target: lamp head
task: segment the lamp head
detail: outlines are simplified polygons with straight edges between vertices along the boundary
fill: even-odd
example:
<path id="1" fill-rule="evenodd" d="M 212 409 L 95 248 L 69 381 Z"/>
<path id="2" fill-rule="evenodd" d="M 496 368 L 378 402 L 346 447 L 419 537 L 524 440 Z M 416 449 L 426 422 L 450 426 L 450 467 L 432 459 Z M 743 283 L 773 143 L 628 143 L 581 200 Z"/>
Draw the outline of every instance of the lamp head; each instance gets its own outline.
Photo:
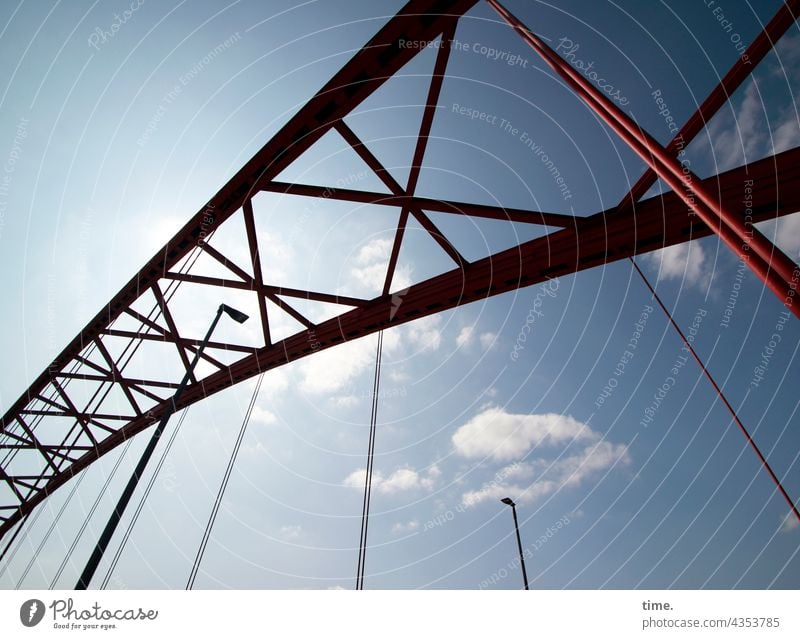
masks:
<path id="1" fill-rule="evenodd" d="M 234 320 L 239 323 L 243 323 L 247 320 L 249 316 L 225 304 L 221 304 L 220 309 L 230 316 Z"/>
<path id="2" fill-rule="evenodd" d="M 501 502 L 507 505 L 514 507 L 516 505 L 515 504 L 511 498 L 507 497 L 506 497 L 502 499 L 501 498 Z"/>

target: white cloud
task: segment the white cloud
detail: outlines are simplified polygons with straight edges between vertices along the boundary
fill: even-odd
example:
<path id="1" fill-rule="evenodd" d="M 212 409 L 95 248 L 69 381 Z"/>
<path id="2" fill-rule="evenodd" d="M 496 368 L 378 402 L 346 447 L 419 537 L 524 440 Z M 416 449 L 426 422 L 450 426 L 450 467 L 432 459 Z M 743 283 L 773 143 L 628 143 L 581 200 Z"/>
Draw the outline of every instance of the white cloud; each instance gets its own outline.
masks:
<path id="1" fill-rule="evenodd" d="M 475 342 L 477 338 L 483 350 L 488 350 L 494 345 L 497 338 L 497 334 L 492 332 L 486 332 L 482 333 L 478 336 L 474 326 L 465 326 L 460 331 L 456 339 L 457 347 L 462 348 L 471 346 Z"/>
<path id="2" fill-rule="evenodd" d="M 356 282 L 369 290 L 377 293 L 382 292 L 385 280 L 387 269 L 387 263 L 382 262 L 352 269 L 351 274 Z M 411 269 L 406 264 L 396 268 L 394 274 L 391 287 L 391 291 L 403 290 L 407 288 L 411 285 Z"/>
<path id="3" fill-rule="evenodd" d="M 500 461 L 520 459 L 531 449 L 541 445 L 565 443 L 573 441 L 594 441 L 600 437 L 586 425 L 572 417 L 558 414 L 512 414 L 499 407 L 489 407 L 474 417 L 458 429 L 451 438 L 457 453 L 468 458 L 488 457 Z"/>
<path id="4" fill-rule="evenodd" d="M 358 405 L 360 401 L 359 398 L 353 395 L 345 395 L 331 398 L 331 401 L 334 406 L 341 408 L 349 408 Z"/>
<path id="5" fill-rule="evenodd" d="M 480 335 L 479 340 L 481 345 L 484 350 L 487 350 L 493 347 L 498 337 L 496 333 L 490 332 L 485 332 Z"/>
<path id="6" fill-rule="evenodd" d="M 285 371 L 281 367 L 267 371 L 264 375 L 259 394 L 259 396 L 263 396 L 271 399 L 283 395 L 287 390 L 289 386 L 289 379 Z"/>
<path id="7" fill-rule="evenodd" d="M 386 266 L 383 262 L 358 268 L 352 268 L 351 273 L 352 277 L 361 285 L 373 291 L 381 291 L 384 283 L 386 272 Z"/>
<path id="8" fill-rule="evenodd" d="M 362 468 L 351 472 L 344 480 L 342 485 L 353 488 L 359 488 L 364 486 L 366 478 L 366 469 Z M 379 483 L 382 478 L 379 472 L 373 471 L 373 485 Z"/>
<path id="9" fill-rule="evenodd" d="M 258 234 L 258 243 L 260 250 L 263 279 L 266 284 L 279 285 L 287 280 L 285 265 L 295 264 L 295 251 L 291 245 L 283 241 L 275 235 L 262 230 Z M 243 263 L 249 264 L 249 259 Z"/>
<path id="10" fill-rule="evenodd" d="M 521 503 L 532 503 L 565 488 L 577 487 L 601 472 L 617 464 L 628 464 L 630 460 L 627 446 L 606 441 L 599 441 L 585 447 L 579 452 L 568 457 L 552 460 L 539 459 L 528 463 L 517 463 L 498 472 L 494 480 L 483 485 L 480 489 L 466 492 L 462 495 L 462 502 L 466 507 L 474 506 L 485 501 L 496 501 L 504 497 L 509 497 Z"/>
<path id="11" fill-rule="evenodd" d="M 742 98 L 736 102 L 734 109 L 724 108 L 710 121 L 707 135 L 701 135 L 697 141 L 707 157 L 713 161 L 716 171 L 724 171 L 800 145 L 800 126 L 793 103 L 775 115 L 768 107 L 771 88 L 770 77 L 775 78 L 782 84 L 795 84 L 800 78 L 800 56 L 797 52 L 800 36 L 789 35 L 781 38 L 775 50 L 777 57 L 772 59 L 766 70 L 762 69 L 745 85 Z"/>
<path id="12" fill-rule="evenodd" d="M 298 525 L 285 525 L 280 528 L 280 534 L 284 539 L 289 540 L 296 540 L 302 535 L 303 531 L 302 526 Z"/>
<path id="13" fill-rule="evenodd" d="M 436 480 L 441 474 L 438 466 L 433 466 L 426 472 L 422 473 L 410 467 L 403 467 L 396 469 L 386 477 L 378 471 L 373 471 L 372 482 L 373 489 L 382 494 L 391 494 L 422 489 L 428 490 L 433 488 Z M 366 469 L 359 469 L 352 472 L 342 483 L 346 486 L 356 488 L 363 488 L 366 480 Z"/>
<path id="14" fill-rule="evenodd" d="M 389 379 L 396 383 L 400 384 L 408 381 L 412 378 L 405 370 L 401 369 L 391 369 L 388 371 Z"/>
<path id="15" fill-rule="evenodd" d="M 782 250 L 790 256 L 796 256 L 800 251 L 800 212 L 774 220 L 770 220 L 756 225 L 763 234 L 773 241 Z"/>
<path id="16" fill-rule="evenodd" d="M 156 212 L 151 215 L 145 224 L 137 224 L 136 227 L 143 235 L 143 240 L 139 242 L 147 252 L 147 254 L 160 249 L 170 240 L 185 223 L 185 219 L 165 212 Z"/>
<path id="17" fill-rule="evenodd" d="M 357 285 L 375 293 L 382 292 L 386 276 L 393 240 L 382 238 L 375 238 L 363 246 L 356 255 L 354 261 L 358 265 L 351 268 L 350 275 Z M 411 285 L 411 266 L 406 264 L 396 266 L 393 277 L 391 290 L 395 291 L 407 288 Z"/>
<path id="18" fill-rule="evenodd" d="M 777 153 L 800 146 L 800 127 L 796 118 L 791 116 L 779 125 L 775 131 L 773 139 L 774 152 Z"/>
<path id="19" fill-rule="evenodd" d="M 417 471 L 411 468 L 401 468 L 396 470 L 384 480 L 380 482 L 379 488 L 380 492 L 387 493 L 391 493 L 402 492 L 416 489 L 422 487 L 431 487 L 431 480 L 421 477 Z"/>
<path id="20" fill-rule="evenodd" d="M 793 75 L 792 68 L 795 76 L 800 68 L 800 34 L 789 32 L 782 37 L 776 45 L 774 50 L 777 57 L 777 64 L 774 65 L 773 73 L 779 77 L 789 76 Z"/>
<path id="21" fill-rule="evenodd" d="M 730 109 L 724 109 L 713 118 L 708 127 L 708 135 L 700 137 L 701 143 L 714 163 L 716 171 L 724 171 L 741 165 L 746 161 L 753 161 L 762 158 L 769 141 L 766 122 L 764 120 L 764 106 L 758 92 L 758 86 L 752 78 L 746 86 L 743 99 L 733 114 Z"/>
<path id="22" fill-rule="evenodd" d="M 473 337 L 474 331 L 474 327 L 470 326 L 466 326 L 461 329 L 456 339 L 456 343 L 459 348 L 467 347 L 471 342 Z"/>
<path id="23" fill-rule="evenodd" d="M 359 264 L 370 264 L 379 261 L 388 261 L 390 256 L 393 243 L 391 239 L 377 238 L 372 240 L 363 246 L 361 248 L 357 254 L 355 260 Z"/>
<path id="24" fill-rule="evenodd" d="M 441 331 L 438 327 L 441 321 L 441 316 L 437 315 L 432 315 L 416 320 L 409 324 L 407 331 L 408 337 L 410 342 L 422 350 L 436 350 L 440 347 L 442 340 L 442 335 Z"/>
<path id="25" fill-rule="evenodd" d="M 415 532 L 419 527 L 419 521 L 415 520 L 413 520 L 406 522 L 398 522 L 392 526 L 391 533 L 395 535 L 404 535 Z"/>
<path id="26" fill-rule="evenodd" d="M 646 255 L 645 258 L 653 267 L 658 269 L 658 281 L 673 279 L 681 280 L 688 284 L 693 284 L 702 287 L 707 286 L 710 280 L 710 274 L 707 270 L 705 253 L 701 245 L 694 241 L 673 245 Z"/>
<path id="27" fill-rule="evenodd" d="M 275 414 L 268 410 L 258 406 L 254 406 L 250 419 L 257 423 L 268 425 L 276 423 L 277 421 Z"/>
<path id="28" fill-rule="evenodd" d="M 300 387 L 302 391 L 318 394 L 338 391 L 347 386 L 374 361 L 374 339 L 362 339 L 346 342 L 314 354 L 309 358 L 304 359 L 299 366 L 301 377 Z"/>
<path id="29" fill-rule="evenodd" d="M 780 529 L 781 532 L 786 533 L 793 531 L 800 528 L 800 523 L 794 513 L 790 511 L 783 520 Z"/>
<path id="30" fill-rule="evenodd" d="M 362 373 L 374 365 L 376 344 L 374 336 L 346 342 L 316 353 L 300 362 L 298 369 L 301 378 L 300 387 L 302 391 L 314 394 L 334 393 L 347 387 Z M 398 331 L 384 331 L 383 354 L 389 354 L 399 346 L 400 340 Z"/>

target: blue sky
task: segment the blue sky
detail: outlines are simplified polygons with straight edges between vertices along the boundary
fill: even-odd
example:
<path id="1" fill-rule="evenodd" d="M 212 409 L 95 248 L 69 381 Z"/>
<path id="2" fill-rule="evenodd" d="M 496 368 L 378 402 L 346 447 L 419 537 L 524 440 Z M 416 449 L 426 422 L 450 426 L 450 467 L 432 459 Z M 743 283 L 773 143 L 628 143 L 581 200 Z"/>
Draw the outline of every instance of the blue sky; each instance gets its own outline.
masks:
<path id="1" fill-rule="evenodd" d="M 507 494 L 517 500 L 528 572 L 533 588 L 797 588 L 799 527 L 695 363 L 682 361 L 681 343 L 628 262 L 619 262 L 427 318 L 386 332 L 366 588 L 517 588 L 521 585 L 511 514 L 498 500 Z M 178 228 L 404 3 L 400 2 L 145 2 L 114 30 L 112 26 L 130 2 L 5 3 L 0 9 L 0 154 L 7 186 L 0 198 L 0 261 L 6 310 L 1 338 L 0 403 L 4 412 L 58 351 Z M 373 335 L 267 373 L 195 587 L 208 588 L 352 588 L 355 577 L 375 340 Z M 614 206 L 643 172 L 643 164 L 481 3 L 460 20 L 417 192 L 423 196 L 584 215 Z M 536 32 L 601 72 L 636 120 L 664 144 L 671 138 L 664 107 L 682 124 L 780 3 L 600 3 L 583 0 L 550 5 L 509 0 L 508 7 Z M 782 322 L 782 305 L 713 237 L 637 258 L 684 330 L 696 323 L 695 346 L 792 495 L 800 496 L 797 321 Z M 255 381 L 250 380 L 190 408 L 108 586 L 115 588 L 183 588 Z M 365 296 L 379 294 L 397 211 L 264 193 L 254 203 L 267 283 Z M 800 81 L 800 35 L 795 25 L 691 146 L 685 157 L 702 177 L 800 145 L 796 95 Z M 134 439 L 62 571 L 60 565 L 122 450 L 109 454 L 47 501 L 0 577 L 2 587 L 72 586 L 144 442 Z M 401 184 L 405 182 L 436 50 L 425 49 L 346 120 Z M 283 180 L 377 191 L 386 190 L 334 132 L 279 176 Z M 430 214 L 467 259 L 478 258 L 544 233 L 540 227 Z M 200 337 L 221 300 L 256 315 L 253 296 L 185 285 L 175 300 L 180 327 Z M 453 265 L 419 226 L 410 225 L 400 258 L 395 290 L 450 269 Z M 762 226 L 796 262 L 800 251 L 798 215 Z M 244 256 L 243 225 L 238 215 L 219 229 L 215 245 L 234 256 Z M 133 366 L 181 375 L 176 355 L 153 349 Z M 218 338 L 258 345 L 258 328 L 220 323 Z M 753 373 L 779 324 L 781 339 L 761 373 Z M 292 320 L 274 313 L 277 337 L 298 330 Z M 551 157 L 567 187 L 556 183 L 541 154 Z M 297 305 L 316 320 L 336 309 Z M 212 263 L 198 262 L 195 273 L 219 274 Z"/>

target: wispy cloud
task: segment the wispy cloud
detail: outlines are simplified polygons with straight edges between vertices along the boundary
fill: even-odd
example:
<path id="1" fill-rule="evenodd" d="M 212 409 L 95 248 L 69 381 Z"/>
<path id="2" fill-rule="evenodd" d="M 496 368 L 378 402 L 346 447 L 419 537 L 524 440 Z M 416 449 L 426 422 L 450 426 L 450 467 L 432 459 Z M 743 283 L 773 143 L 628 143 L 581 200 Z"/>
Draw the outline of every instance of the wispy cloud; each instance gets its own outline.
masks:
<path id="1" fill-rule="evenodd" d="M 414 532 L 418 530 L 420 525 L 419 520 L 412 520 L 407 522 L 399 522 L 394 524 L 391 529 L 391 533 L 395 535 L 406 535 Z"/>
<path id="2" fill-rule="evenodd" d="M 782 217 L 776 220 L 770 220 L 756 225 L 763 234 L 774 241 L 777 246 L 790 256 L 794 257 L 800 254 L 800 213 L 796 213 L 791 215 Z"/>
<path id="3" fill-rule="evenodd" d="M 800 78 L 800 35 L 794 34 L 783 37 L 765 63 L 744 86 L 740 97 L 734 97 L 733 108 L 723 108 L 711 121 L 708 127 L 708 135 L 701 135 L 696 142 L 706 157 L 714 163 L 715 172 L 724 171 L 800 145 L 800 124 L 795 104 L 792 103 L 777 111 L 770 105 L 773 88 L 784 92 L 787 83 L 794 85 Z"/>
<path id="4" fill-rule="evenodd" d="M 753 161 L 763 156 L 769 141 L 769 128 L 764 118 L 765 108 L 758 90 L 757 84 L 752 78 L 746 86 L 744 97 L 732 114 L 730 110 L 724 111 L 712 120 L 709 126 L 709 134 L 710 140 L 708 149 L 719 171 L 727 170 L 741 165 L 747 161 Z"/>
<path id="5" fill-rule="evenodd" d="M 456 344 L 458 348 L 463 348 L 469 345 L 473 340 L 473 336 L 475 331 L 473 326 L 464 326 L 460 331 L 456 339 Z"/>
<path id="6" fill-rule="evenodd" d="M 300 538 L 303 532 L 302 526 L 298 525 L 285 525 L 280 528 L 280 534 L 283 539 L 290 541 L 295 540 Z"/>
<path id="7" fill-rule="evenodd" d="M 498 336 L 496 333 L 490 332 L 485 332 L 480 335 L 479 339 L 481 346 L 484 350 L 488 350 L 494 346 L 497 340 Z"/>
<path id="8" fill-rule="evenodd" d="M 451 438 L 457 454 L 467 458 L 489 458 L 499 461 L 507 461 L 521 459 L 534 447 L 578 441 L 593 441 L 598 439 L 599 435 L 586 425 L 570 416 L 552 413 L 542 414 L 512 414 L 499 407 L 489 407 L 474 417 L 456 431 Z"/>
<path id="9" fill-rule="evenodd" d="M 479 489 L 465 492 L 462 496 L 462 503 L 466 506 L 474 506 L 485 501 L 496 501 L 504 497 L 509 497 L 521 503 L 531 503 L 564 489 L 578 487 L 599 474 L 617 464 L 627 465 L 630 461 L 628 446 L 599 440 L 597 443 L 585 447 L 576 454 L 553 460 L 537 460 L 533 462 L 516 464 L 512 472 L 504 474 L 502 470 L 497 475 L 503 477 L 503 481 L 488 482 Z"/>
<path id="10" fill-rule="evenodd" d="M 438 350 L 442 342 L 442 333 L 439 327 L 441 320 L 441 316 L 437 315 L 432 315 L 415 321 L 408 326 L 407 332 L 410 343 L 421 350 Z"/>
<path id="11" fill-rule="evenodd" d="M 359 289 L 365 289 L 375 294 L 382 292 L 387 272 L 393 241 L 385 238 L 374 238 L 359 249 L 354 260 L 354 265 L 350 271 L 350 276 Z M 405 264 L 397 267 L 394 272 L 391 289 L 393 291 L 404 289 L 411 285 L 411 269 L 410 265 Z"/>
<path id="12" fill-rule="evenodd" d="M 489 407 L 458 429 L 452 438 L 456 453 L 464 457 L 515 462 L 500 469 L 492 480 L 462 494 L 462 503 L 466 506 L 473 506 L 488 500 L 496 500 L 508 496 L 523 503 L 532 502 L 565 488 L 576 487 L 616 464 L 627 464 L 630 460 L 627 446 L 605 440 L 587 425 L 569 416 L 551 413 L 545 414 L 512 414 L 499 407 Z M 530 457 L 534 452 L 551 450 L 557 446 L 568 451 L 554 458 Z"/>
<path id="13" fill-rule="evenodd" d="M 485 332 L 478 334 L 477 326 L 472 325 L 461 327 L 456 339 L 456 345 L 458 348 L 467 349 L 474 345 L 476 342 L 480 344 L 481 349 L 485 351 L 491 349 L 495 344 L 498 337 L 496 333 L 490 332 Z"/>
<path id="14" fill-rule="evenodd" d="M 397 468 L 386 477 L 378 471 L 373 471 L 372 482 L 373 489 L 382 494 L 394 494 L 421 489 L 429 490 L 433 487 L 441 472 L 437 466 L 433 466 L 424 472 L 420 472 L 411 467 L 405 467 Z M 366 480 L 366 469 L 361 468 L 354 471 L 347 476 L 343 482 L 345 486 L 356 488 L 363 488 Z"/>
<path id="15" fill-rule="evenodd" d="M 305 392 L 315 394 L 335 393 L 351 385 L 355 379 L 375 363 L 375 338 L 365 337 L 338 345 L 321 351 L 302 361 L 298 368 L 300 378 L 300 389 Z M 388 355 L 400 345 L 400 334 L 396 330 L 384 331 L 383 351 Z"/>
<path id="16" fill-rule="evenodd" d="M 644 258 L 650 265 L 658 270 L 657 281 L 678 280 L 688 285 L 692 285 L 702 288 L 707 287 L 710 281 L 711 273 L 708 267 L 704 248 L 696 241 L 692 241 L 667 247 L 658 251 L 646 254 Z"/>
<path id="17" fill-rule="evenodd" d="M 353 395 L 343 395 L 341 396 L 332 397 L 330 401 L 335 406 L 339 408 L 350 408 L 355 406 L 359 404 L 360 400 L 357 396 Z"/>
<path id="18" fill-rule="evenodd" d="M 800 522 L 794 514 L 793 512 L 789 512 L 784 518 L 781 525 L 780 530 L 783 533 L 788 533 L 796 530 L 800 528 Z"/>
<path id="19" fill-rule="evenodd" d="M 277 422 L 277 418 L 274 413 L 267 409 L 258 406 L 254 406 L 251 416 L 251 420 L 257 423 L 265 425 L 270 425 Z"/>

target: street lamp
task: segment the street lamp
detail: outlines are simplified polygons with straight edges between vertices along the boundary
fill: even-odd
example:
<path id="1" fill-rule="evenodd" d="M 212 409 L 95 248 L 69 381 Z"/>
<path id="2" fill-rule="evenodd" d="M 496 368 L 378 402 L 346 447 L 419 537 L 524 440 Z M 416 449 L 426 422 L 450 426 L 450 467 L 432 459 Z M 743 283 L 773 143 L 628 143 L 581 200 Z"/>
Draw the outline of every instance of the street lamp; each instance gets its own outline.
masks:
<path id="1" fill-rule="evenodd" d="M 247 315 L 225 304 L 221 303 L 210 326 L 183 378 L 171 399 L 149 441 L 101 535 L 94 550 L 87 563 L 75 588 L 77 590 L 83 590 L 87 589 L 121 518 L 169 420 L 170 416 L 177 410 L 177 404 L 191 377 L 194 369 L 216 326 L 223 312 L 237 322 L 242 323 L 248 319 Z"/>
<path id="2" fill-rule="evenodd" d="M 517 515 L 514 501 L 510 497 L 501 498 L 501 502 L 511 507 L 512 510 L 520 558 L 525 590 L 529 590 L 528 581 L 524 559 L 523 551 L 519 529 Z"/>

